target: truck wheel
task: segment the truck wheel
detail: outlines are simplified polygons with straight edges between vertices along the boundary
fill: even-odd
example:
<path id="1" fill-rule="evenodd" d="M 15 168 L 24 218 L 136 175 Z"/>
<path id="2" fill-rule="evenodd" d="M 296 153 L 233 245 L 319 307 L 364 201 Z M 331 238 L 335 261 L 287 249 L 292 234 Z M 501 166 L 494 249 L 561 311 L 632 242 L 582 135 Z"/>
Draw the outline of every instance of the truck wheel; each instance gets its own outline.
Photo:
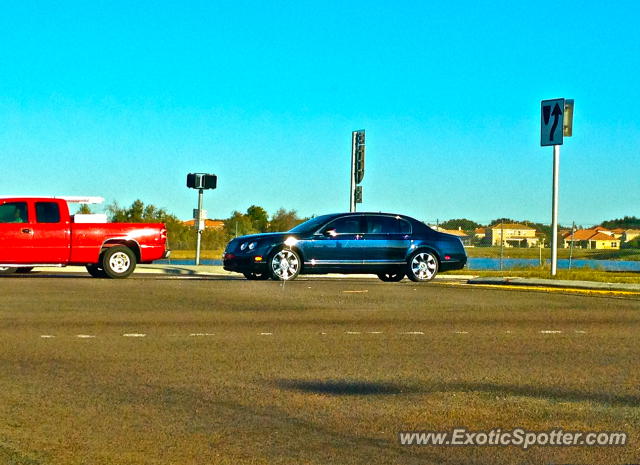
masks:
<path id="1" fill-rule="evenodd" d="M 134 253 L 127 246 L 114 246 L 107 249 L 102 255 L 102 268 L 107 277 L 114 279 L 125 278 L 129 276 L 134 270 L 136 266 L 136 259 Z"/>
<path id="2" fill-rule="evenodd" d="M 19 269 L 18 267 L 16 272 L 19 273 L 23 274 L 31 272 L 33 269 L 33 267 L 20 267 Z"/>
<path id="3" fill-rule="evenodd" d="M 96 265 L 87 265 L 86 267 L 87 271 L 92 277 L 97 278 L 107 278 L 106 274 L 102 268 L 100 268 Z"/>
<path id="4" fill-rule="evenodd" d="M 8 275 L 12 274 L 16 272 L 17 268 L 9 267 L 0 267 L 0 275 Z"/>

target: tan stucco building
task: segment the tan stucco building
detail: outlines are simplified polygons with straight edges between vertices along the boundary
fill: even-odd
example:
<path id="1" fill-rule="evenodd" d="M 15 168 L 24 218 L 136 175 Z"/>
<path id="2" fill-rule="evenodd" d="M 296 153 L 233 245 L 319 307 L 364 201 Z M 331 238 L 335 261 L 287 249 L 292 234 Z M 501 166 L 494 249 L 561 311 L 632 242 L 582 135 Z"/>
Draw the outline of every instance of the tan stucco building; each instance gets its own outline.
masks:
<path id="1" fill-rule="evenodd" d="M 491 245 L 498 246 L 502 244 L 506 247 L 530 247 L 537 246 L 539 242 L 539 238 L 537 237 L 535 228 L 523 224 L 515 223 L 500 223 L 486 228 L 486 237 Z"/>

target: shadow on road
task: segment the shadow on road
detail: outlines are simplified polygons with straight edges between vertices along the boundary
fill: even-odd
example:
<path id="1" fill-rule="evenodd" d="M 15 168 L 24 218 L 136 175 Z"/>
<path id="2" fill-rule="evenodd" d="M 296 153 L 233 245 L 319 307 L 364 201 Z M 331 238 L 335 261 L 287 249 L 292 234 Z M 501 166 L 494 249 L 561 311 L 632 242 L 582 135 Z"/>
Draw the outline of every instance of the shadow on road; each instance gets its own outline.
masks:
<path id="1" fill-rule="evenodd" d="M 452 383 L 434 383 L 421 386 L 417 384 L 403 384 L 352 380 L 278 380 L 277 385 L 282 389 L 329 395 L 374 395 L 423 394 L 449 392 L 483 393 L 495 396 L 512 396 L 536 398 L 559 402 L 590 402 L 615 406 L 635 407 L 640 404 L 640 395 L 622 395 L 605 392 L 586 392 L 560 387 L 550 386 L 506 385 L 495 383 L 462 382 Z"/>

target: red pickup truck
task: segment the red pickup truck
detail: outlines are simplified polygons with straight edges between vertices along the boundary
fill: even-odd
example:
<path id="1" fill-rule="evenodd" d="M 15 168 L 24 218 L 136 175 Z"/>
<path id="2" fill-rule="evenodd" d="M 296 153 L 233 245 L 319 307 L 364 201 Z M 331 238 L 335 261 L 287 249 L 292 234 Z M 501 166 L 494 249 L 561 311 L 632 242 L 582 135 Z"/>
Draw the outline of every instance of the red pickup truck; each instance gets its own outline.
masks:
<path id="1" fill-rule="evenodd" d="M 94 277 L 125 278 L 133 272 L 137 263 L 149 263 L 168 256 L 166 228 L 164 224 L 120 223 L 106 223 L 105 215 L 70 215 L 66 198 L 6 197 L 0 199 L 0 273 L 29 272 L 35 266 L 48 266 L 61 267 L 71 265 L 86 266 L 88 272 Z"/>

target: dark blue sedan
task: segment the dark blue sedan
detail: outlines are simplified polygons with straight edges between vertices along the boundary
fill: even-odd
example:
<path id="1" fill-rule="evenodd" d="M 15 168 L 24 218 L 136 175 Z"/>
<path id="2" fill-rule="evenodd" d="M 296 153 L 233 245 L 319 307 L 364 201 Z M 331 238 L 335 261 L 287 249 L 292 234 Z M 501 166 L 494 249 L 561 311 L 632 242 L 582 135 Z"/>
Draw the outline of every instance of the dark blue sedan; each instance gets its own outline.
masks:
<path id="1" fill-rule="evenodd" d="M 224 270 L 243 273 L 247 279 L 258 279 L 291 280 L 302 274 L 347 273 L 373 273 L 384 281 L 400 281 L 406 276 L 413 281 L 424 282 L 432 280 L 438 272 L 464 268 L 467 258 L 463 245 L 457 237 L 436 231 L 415 219 L 402 215 L 379 213 L 361 213 L 357 212 L 325 215 L 313 218 L 286 232 L 249 235 L 235 238 L 227 245 L 223 258 Z"/>

